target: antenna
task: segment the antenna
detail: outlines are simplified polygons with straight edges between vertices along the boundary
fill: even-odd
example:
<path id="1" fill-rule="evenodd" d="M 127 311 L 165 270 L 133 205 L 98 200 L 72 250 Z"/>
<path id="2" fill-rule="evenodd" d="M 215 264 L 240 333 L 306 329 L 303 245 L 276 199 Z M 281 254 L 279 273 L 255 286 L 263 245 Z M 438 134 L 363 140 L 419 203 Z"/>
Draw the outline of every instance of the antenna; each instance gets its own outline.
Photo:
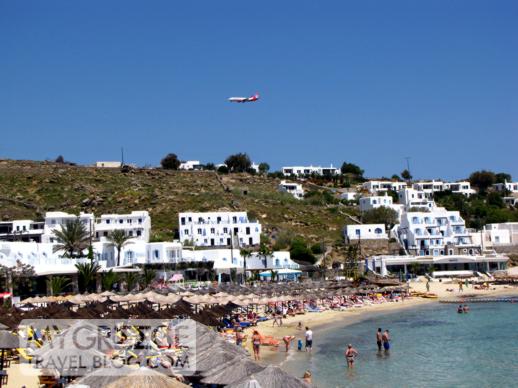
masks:
<path id="1" fill-rule="evenodd" d="M 407 169 L 407 170 L 409 173 L 409 175 L 411 175 L 410 168 L 410 161 L 411 157 L 408 157 L 408 156 L 403 159 L 406 159 Z"/>
<path id="2" fill-rule="evenodd" d="M 124 166 L 124 150 L 122 146 L 121 149 L 121 166 Z"/>

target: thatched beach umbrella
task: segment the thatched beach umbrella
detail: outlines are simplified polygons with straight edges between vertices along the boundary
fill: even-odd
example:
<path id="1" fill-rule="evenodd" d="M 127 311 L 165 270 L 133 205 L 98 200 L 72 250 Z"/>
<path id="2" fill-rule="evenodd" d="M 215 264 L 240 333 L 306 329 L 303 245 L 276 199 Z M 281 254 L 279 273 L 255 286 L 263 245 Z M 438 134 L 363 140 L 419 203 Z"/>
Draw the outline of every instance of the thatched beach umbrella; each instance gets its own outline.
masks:
<path id="1" fill-rule="evenodd" d="M 0 370 L 3 370 L 4 360 L 4 356 L 5 350 L 15 349 L 19 347 L 19 337 L 18 337 L 14 335 L 10 332 L 5 330 L 0 330 L 0 347 L 1 351 L 0 362 Z"/>
<path id="2" fill-rule="evenodd" d="M 229 362 L 214 368 L 208 372 L 202 380 L 203 383 L 208 384 L 228 385 L 241 380 L 250 375 L 261 371 L 264 367 L 253 361 L 247 358 L 237 358 Z M 284 385 L 278 385 L 279 387 Z"/>
<path id="3" fill-rule="evenodd" d="M 78 379 L 73 382 L 74 385 L 80 385 L 92 387 L 104 387 L 131 373 L 135 371 L 135 368 L 131 368 L 123 365 L 124 366 L 120 366 L 109 368 L 99 368 L 94 371 L 89 373 Z"/>
<path id="4" fill-rule="evenodd" d="M 112 382 L 105 386 L 107 388 L 140 388 L 144 387 L 149 388 L 184 388 L 188 386 L 171 377 L 169 377 L 164 374 L 148 368 L 142 367 Z"/>
<path id="5" fill-rule="evenodd" d="M 229 384 L 226 388 L 252 388 L 251 381 L 255 381 L 261 388 L 275 388 L 279 387 L 288 388 L 309 388 L 310 385 L 295 377 L 285 372 L 278 367 L 270 365 L 258 372 L 254 373 L 243 379 L 237 382 Z"/>

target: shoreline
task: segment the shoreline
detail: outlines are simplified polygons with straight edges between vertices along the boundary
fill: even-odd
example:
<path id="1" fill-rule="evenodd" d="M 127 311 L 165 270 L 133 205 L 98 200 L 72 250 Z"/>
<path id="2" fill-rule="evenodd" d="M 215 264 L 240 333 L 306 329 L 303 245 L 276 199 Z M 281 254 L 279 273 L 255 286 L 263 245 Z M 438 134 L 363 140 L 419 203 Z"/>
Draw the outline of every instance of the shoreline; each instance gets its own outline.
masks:
<path id="1" fill-rule="evenodd" d="M 320 331 L 333 329 L 337 327 L 346 327 L 381 314 L 396 312 L 402 310 L 439 303 L 441 299 L 468 297 L 518 296 L 518 287 L 504 286 L 494 286 L 489 290 L 475 290 L 471 288 L 467 289 L 463 292 L 447 292 L 443 290 L 448 287 L 453 285 L 441 283 L 441 290 L 435 290 L 437 284 L 432 285 L 431 292 L 437 292 L 439 298 L 435 299 L 416 297 L 407 298 L 403 301 L 395 302 L 388 302 L 343 310 L 328 310 L 318 313 L 308 313 L 283 319 L 283 326 L 272 327 L 272 320 L 261 322 L 256 326 L 245 330 L 248 339 L 245 346 L 253 360 L 253 353 L 250 339 L 254 330 L 258 330 L 263 336 L 271 336 L 280 341 L 279 346 L 261 346 L 261 358 L 260 363 L 264 365 L 273 365 L 280 366 L 297 351 L 297 340 L 301 338 L 304 344 L 305 327 Z M 283 336 L 295 336 L 288 353 L 285 352 L 285 346 L 282 340 Z M 413 291 L 419 291 L 426 287 L 424 283 L 417 282 L 410 285 Z M 302 322 L 302 331 L 297 328 L 298 322 Z M 318 351 L 318 345 L 312 351 Z"/>

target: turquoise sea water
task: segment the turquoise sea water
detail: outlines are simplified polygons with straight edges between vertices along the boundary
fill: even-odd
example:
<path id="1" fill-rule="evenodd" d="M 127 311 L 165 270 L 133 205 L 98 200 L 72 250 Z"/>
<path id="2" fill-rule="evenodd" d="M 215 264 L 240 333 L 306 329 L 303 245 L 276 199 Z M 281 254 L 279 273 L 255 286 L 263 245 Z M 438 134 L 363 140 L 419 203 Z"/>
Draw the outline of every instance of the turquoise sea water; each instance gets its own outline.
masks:
<path id="1" fill-rule="evenodd" d="M 413 309 L 377 315 L 350 326 L 336 326 L 314 331 L 314 353 L 292 353 L 281 367 L 299 377 L 307 369 L 312 371 L 314 385 L 320 388 L 331 387 L 518 387 L 518 304 L 504 303 L 472 304 L 470 314 L 457 314 L 455 305 L 436 304 Z M 375 333 L 378 327 L 390 330 L 392 337 L 392 347 L 389 354 L 377 352 Z M 350 342 L 360 353 L 353 371 L 347 369 L 344 354 L 345 347 Z"/>

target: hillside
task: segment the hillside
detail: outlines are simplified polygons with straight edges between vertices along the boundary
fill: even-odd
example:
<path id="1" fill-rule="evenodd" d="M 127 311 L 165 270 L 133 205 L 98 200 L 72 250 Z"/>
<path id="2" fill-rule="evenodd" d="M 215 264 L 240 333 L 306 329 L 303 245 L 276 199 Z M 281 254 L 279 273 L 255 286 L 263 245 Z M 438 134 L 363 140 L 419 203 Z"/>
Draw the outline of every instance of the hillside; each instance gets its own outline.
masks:
<path id="1" fill-rule="evenodd" d="M 41 219 L 46 211 L 93 212 L 97 215 L 105 213 L 125 213 L 134 210 L 148 210 L 152 216 L 153 239 L 172 239 L 178 224 L 178 211 L 247 210 L 251 218 L 256 218 L 263 224 L 264 232 L 274 239 L 281 232 L 288 232 L 305 237 L 308 241 L 315 242 L 325 241 L 329 244 L 339 244 L 342 240 L 341 231 L 344 225 L 351 222 L 345 214 L 355 214 L 356 209 L 336 204 L 319 204 L 315 201 L 299 201 L 286 194 L 277 192 L 278 179 L 243 174 L 220 175 L 206 171 L 168 171 L 157 169 L 139 169 L 123 174 L 117 169 L 103 169 L 46 162 L 0 160 L 0 220 L 21 219 Z"/>

